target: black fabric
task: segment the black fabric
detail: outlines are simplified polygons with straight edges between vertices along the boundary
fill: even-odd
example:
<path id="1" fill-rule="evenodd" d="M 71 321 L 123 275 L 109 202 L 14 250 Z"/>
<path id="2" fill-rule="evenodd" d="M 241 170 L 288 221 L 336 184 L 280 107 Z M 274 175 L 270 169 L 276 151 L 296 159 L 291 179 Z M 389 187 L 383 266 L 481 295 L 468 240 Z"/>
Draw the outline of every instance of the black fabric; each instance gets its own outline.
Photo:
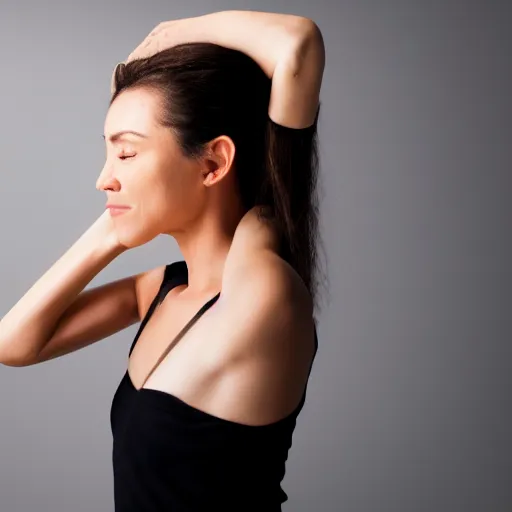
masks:
<path id="1" fill-rule="evenodd" d="M 268 512 L 281 511 L 281 504 L 289 498 L 280 485 L 285 473 L 285 466 L 297 417 L 305 404 L 306 390 L 297 408 L 282 420 L 264 426 L 249 426 L 217 417 L 196 408 L 167 392 L 147 388 L 135 389 L 127 369 L 113 397 L 110 415 L 113 443 L 112 459 L 113 463 L 115 512 L 190 512 L 211 510 Z M 161 286 L 141 324 L 130 348 L 131 353 L 144 327 L 158 305 L 172 288 L 187 282 L 188 274 L 185 261 L 177 261 L 167 266 Z M 182 335 L 219 298 L 220 293 L 205 304 L 194 316 L 178 336 Z M 315 357 L 318 343 L 315 329 Z"/>

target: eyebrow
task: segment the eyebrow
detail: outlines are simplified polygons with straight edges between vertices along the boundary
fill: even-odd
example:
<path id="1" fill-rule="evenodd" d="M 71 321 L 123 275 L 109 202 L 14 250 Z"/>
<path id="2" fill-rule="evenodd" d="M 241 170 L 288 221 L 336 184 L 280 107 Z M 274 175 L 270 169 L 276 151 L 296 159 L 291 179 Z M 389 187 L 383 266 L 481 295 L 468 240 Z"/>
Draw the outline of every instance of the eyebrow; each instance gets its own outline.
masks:
<path id="1" fill-rule="evenodd" d="M 110 142 L 115 142 L 124 135 L 127 134 L 132 134 L 138 136 L 142 138 L 148 138 L 148 136 L 144 134 L 131 130 L 123 130 L 110 135 L 109 138 Z M 102 135 L 103 139 L 107 140 L 106 139 L 105 135 Z"/>

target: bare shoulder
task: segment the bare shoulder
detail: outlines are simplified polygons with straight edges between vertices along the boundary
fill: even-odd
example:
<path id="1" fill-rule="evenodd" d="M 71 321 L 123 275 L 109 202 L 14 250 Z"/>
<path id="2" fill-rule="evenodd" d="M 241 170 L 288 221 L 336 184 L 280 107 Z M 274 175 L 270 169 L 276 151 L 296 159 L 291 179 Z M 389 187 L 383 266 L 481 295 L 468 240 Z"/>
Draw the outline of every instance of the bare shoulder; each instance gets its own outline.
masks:
<path id="1" fill-rule="evenodd" d="M 216 383 L 216 391 L 229 403 L 230 411 L 239 421 L 253 425 L 262 425 L 281 420 L 295 409 L 301 399 L 307 381 L 315 347 L 313 309 L 309 291 L 300 277 L 288 263 L 271 251 L 256 252 L 229 269 L 222 290 L 224 303 L 218 311 L 221 316 L 225 315 L 226 321 L 222 322 L 222 339 L 228 342 L 229 352 L 229 368 Z M 239 389 L 239 393 L 233 394 L 232 389 Z"/>
<path id="2" fill-rule="evenodd" d="M 254 253 L 227 270 L 222 289 L 226 317 L 238 319 L 236 323 L 230 322 L 230 332 L 229 336 L 232 340 L 232 347 L 241 358 L 258 352 L 261 356 L 270 357 L 278 366 L 281 359 L 289 357 L 292 352 L 296 363 L 307 363 L 313 354 L 315 328 L 311 295 L 305 284 L 293 267 L 273 251 L 262 251 Z"/>
<path id="3" fill-rule="evenodd" d="M 142 272 L 141 272 L 135 276 L 135 287 L 137 300 L 137 304 L 139 316 L 139 320 L 142 320 L 146 314 L 163 281 L 166 265 L 161 265 Z"/>
<path id="4" fill-rule="evenodd" d="M 313 315 L 313 307 L 310 294 L 302 279 L 293 267 L 276 253 L 272 251 L 258 251 L 239 259 L 230 260 L 231 265 L 226 269 L 222 289 L 224 295 L 235 297 L 237 301 L 250 301 L 254 306 L 269 307 L 282 306 L 283 314 L 287 311 L 291 313 Z"/>
<path id="5" fill-rule="evenodd" d="M 251 307 L 262 315 L 273 313 L 274 322 L 291 321 L 295 326 L 302 320 L 307 322 L 313 319 L 313 306 L 310 294 L 304 282 L 294 268 L 277 254 L 278 238 L 273 222 L 259 218 L 257 214 L 259 205 L 248 211 L 239 223 L 224 267 L 222 287 L 223 298 L 232 303 L 232 307 L 237 308 Z"/>

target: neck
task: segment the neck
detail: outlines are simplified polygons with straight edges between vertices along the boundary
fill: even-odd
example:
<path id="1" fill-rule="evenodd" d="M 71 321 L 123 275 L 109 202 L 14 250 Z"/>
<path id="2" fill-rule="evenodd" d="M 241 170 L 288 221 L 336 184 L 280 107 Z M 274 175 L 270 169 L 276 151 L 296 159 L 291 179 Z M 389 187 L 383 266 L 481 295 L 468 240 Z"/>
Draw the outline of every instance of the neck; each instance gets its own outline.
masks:
<path id="1" fill-rule="evenodd" d="M 222 282 L 226 260 L 231 247 L 235 232 L 244 214 L 240 209 L 229 213 L 225 211 L 220 215 L 205 214 L 195 224 L 187 230 L 174 235 L 188 268 L 188 285 L 186 289 L 187 295 L 198 297 L 215 296 L 222 288 Z"/>

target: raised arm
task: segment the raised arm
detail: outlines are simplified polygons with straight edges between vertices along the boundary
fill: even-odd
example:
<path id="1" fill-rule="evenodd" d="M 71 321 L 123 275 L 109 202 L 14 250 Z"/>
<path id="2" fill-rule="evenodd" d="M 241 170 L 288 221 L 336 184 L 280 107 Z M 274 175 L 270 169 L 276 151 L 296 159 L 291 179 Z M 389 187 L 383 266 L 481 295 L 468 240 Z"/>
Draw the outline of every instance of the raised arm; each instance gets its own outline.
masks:
<path id="1" fill-rule="evenodd" d="M 313 124 L 318 108 L 321 84 L 325 63 L 325 49 L 322 35 L 318 27 L 311 19 L 295 15 L 249 11 L 237 11 L 229 10 L 186 19 L 168 21 L 159 24 L 129 56 L 126 62 L 136 59 L 147 57 L 165 49 L 182 43 L 197 42 L 209 42 L 241 51 L 250 56 L 272 80 L 272 86 L 269 107 L 269 117 L 277 124 L 291 128 L 304 128 Z"/>

